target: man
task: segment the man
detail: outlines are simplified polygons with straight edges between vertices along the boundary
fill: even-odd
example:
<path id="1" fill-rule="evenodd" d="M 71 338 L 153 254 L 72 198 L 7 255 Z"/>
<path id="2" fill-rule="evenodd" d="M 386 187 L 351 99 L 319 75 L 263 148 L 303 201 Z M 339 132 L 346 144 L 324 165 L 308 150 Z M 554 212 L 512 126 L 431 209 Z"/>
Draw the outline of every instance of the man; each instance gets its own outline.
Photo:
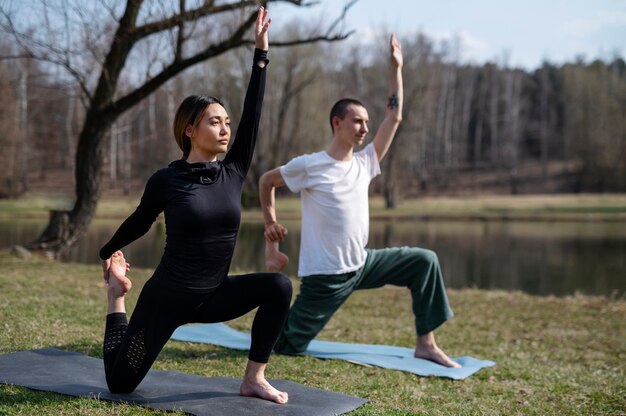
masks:
<path id="1" fill-rule="evenodd" d="M 333 106 L 329 117 L 333 136 L 332 141 L 325 151 L 296 157 L 285 165 L 265 173 L 260 179 L 260 198 L 265 221 L 266 265 L 270 271 L 279 271 L 288 263 L 287 257 L 278 250 L 278 243 L 286 237 L 287 229 L 276 221 L 274 189 L 285 185 L 293 192 L 301 192 L 302 214 L 302 228 L 298 275 L 302 277 L 300 292 L 290 310 L 288 320 L 274 349 L 279 353 L 292 354 L 302 352 L 330 319 L 334 313 L 354 290 L 376 288 L 389 284 L 408 287 L 411 291 L 417 336 L 415 356 L 433 361 L 449 367 L 460 367 L 436 345 L 433 330 L 452 317 L 437 257 L 433 251 L 407 247 L 376 250 L 366 249 L 369 230 L 368 190 L 371 180 L 380 173 L 379 161 L 384 157 L 393 139 L 401 120 L 403 98 L 402 71 L 403 59 L 400 44 L 394 34 L 390 40 L 391 75 L 386 115 L 372 142 L 359 152 L 354 152 L 354 147 L 362 144 L 368 132 L 368 113 L 363 104 L 353 99 L 342 99 Z"/>

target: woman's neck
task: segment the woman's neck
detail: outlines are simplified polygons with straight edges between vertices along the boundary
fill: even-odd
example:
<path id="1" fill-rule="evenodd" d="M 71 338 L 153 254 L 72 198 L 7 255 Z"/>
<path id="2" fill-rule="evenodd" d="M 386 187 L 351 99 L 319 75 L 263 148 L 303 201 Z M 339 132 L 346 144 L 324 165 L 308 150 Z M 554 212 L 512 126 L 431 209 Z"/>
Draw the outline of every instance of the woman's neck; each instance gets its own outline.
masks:
<path id="1" fill-rule="evenodd" d="M 193 151 L 192 150 L 186 160 L 189 163 L 213 162 L 217 160 L 217 154 L 213 154 L 201 152 Z"/>

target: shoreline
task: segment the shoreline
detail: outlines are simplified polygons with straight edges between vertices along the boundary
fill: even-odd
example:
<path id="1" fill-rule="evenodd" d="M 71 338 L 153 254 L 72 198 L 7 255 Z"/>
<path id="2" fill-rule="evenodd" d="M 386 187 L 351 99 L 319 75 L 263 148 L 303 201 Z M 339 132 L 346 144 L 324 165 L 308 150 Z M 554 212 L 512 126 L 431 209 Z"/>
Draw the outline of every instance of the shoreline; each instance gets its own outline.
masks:
<path id="1" fill-rule="evenodd" d="M 385 209 L 383 197 L 370 197 L 370 218 L 374 221 L 386 220 L 453 221 L 483 222 L 522 221 L 547 222 L 563 221 L 572 222 L 626 222 L 626 194 L 558 194 L 556 195 L 529 195 L 507 196 L 499 195 L 468 197 L 428 197 L 402 200 L 395 208 Z M 24 198 L 13 200 L 0 200 L 0 220 L 48 219 L 50 210 L 70 209 L 73 203 L 65 196 L 61 197 L 52 195 L 31 195 Z M 100 200 L 94 219 L 124 219 L 134 211 L 139 199 L 134 197 L 108 198 Z M 280 220 L 291 221 L 300 219 L 300 200 L 296 197 L 278 197 L 277 202 L 277 213 Z M 242 209 L 242 221 L 264 221 L 260 208 Z"/>

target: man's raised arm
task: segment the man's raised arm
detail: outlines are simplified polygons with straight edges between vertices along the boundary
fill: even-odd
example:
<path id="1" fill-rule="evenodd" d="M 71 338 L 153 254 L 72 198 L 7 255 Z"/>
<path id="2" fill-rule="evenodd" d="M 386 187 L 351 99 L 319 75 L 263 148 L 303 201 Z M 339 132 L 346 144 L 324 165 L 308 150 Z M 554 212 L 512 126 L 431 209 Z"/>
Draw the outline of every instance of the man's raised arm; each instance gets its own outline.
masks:
<path id="1" fill-rule="evenodd" d="M 386 112 L 386 115 L 375 136 L 373 142 L 379 161 L 385 156 L 392 142 L 398 127 L 402 119 L 403 91 L 402 73 L 403 59 L 401 47 L 396 35 L 392 34 L 390 40 L 390 67 L 391 65 L 390 82 Z"/>

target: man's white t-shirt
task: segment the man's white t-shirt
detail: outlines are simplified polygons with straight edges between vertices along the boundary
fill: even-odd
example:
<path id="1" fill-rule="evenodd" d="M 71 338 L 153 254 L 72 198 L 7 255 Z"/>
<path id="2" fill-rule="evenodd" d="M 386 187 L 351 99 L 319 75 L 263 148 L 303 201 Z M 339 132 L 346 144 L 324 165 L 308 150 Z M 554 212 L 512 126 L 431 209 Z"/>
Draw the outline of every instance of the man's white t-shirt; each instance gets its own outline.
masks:
<path id="1" fill-rule="evenodd" d="M 368 190 L 371 180 L 380 173 L 380 166 L 374 146 L 370 143 L 363 150 L 354 153 L 351 161 L 339 161 L 334 159 L 324 151 L 297 157 L 281 167 L 280 173 L 291 192 L 301 192 L 302 221 L 298 276 L 306 276 L 320 274 L 340 274 L 357 270 L 364 264 L 366 257 L 365 247 L 368 241 L 369 231 L 369 215 Z"/>

